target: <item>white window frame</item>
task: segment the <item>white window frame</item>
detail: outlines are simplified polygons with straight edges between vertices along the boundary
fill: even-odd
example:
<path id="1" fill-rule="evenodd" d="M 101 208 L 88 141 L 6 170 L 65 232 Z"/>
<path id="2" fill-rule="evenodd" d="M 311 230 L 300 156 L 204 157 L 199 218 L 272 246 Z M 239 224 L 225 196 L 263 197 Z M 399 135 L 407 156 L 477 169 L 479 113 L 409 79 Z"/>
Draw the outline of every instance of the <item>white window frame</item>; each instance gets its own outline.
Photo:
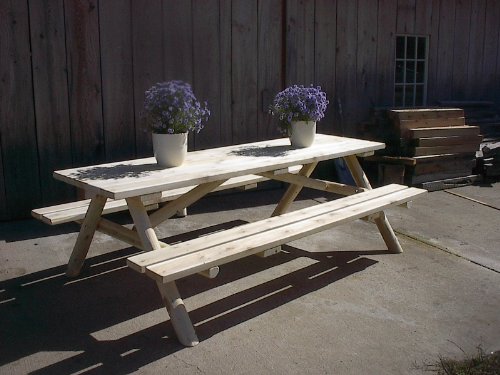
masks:
<path id="1" fill-rule="evenodd" d="M 394 51 L 395 55 L 394 78 L 394 95 L 393 102 L 395 106 L 402 107 L 419 107 L 426 106 L 427 102 L 428 65 L 429 55 L 429 35 L 402 34 L 396 34 Z M 414 62 L 414 66 L 415 66 L 413 82 L 407 84 L 406 75 L 407 71 L 406 66 L 406 62 Z M 407 58 L 407 48 L 408 38 L 415 38 L 415 52 L 414 54 L 415 58 Z M 419 38 L 425 38 L 425 58 L 418 58 L 418 42 Z M 418 62 L 424 62 L 424 73 L 423 82 L 416 82 L 417 78 L 417 70 Z M 397 49 L 398 44 L 397 41 L 399 37 L 404 37 L 404 54 L 403 58 L 398 58 Z M 396 82 L 397 72 L 397 66 L 398 62 L 403 62 L 403 82 Z M 423 89 L 422 103 L 416 104 L 416 90 L 420 85 Z M 398 87 L 402 87 L 402 103 L 396 103 L 396 90 Z M 412 100 L 406 98 L 406 87 L 413 87 Z"/>

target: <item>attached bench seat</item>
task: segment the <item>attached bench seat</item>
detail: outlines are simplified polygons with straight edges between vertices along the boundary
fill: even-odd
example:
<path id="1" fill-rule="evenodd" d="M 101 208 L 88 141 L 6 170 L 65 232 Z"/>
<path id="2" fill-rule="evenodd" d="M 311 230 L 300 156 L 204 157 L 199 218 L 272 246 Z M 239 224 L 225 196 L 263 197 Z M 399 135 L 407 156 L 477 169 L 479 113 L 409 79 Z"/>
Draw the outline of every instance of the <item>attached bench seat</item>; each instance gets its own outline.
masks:
<path id="1" fill-rule="evenodd" d="M 164 249 L 144 253 L 127 258 L 128 266 L 139 272 L 144 273 L 158 282 L 167 283 L 192 274 L 204 271 L 210 268 L 278 246 L 308 235 L 313 234 L 346 222 L 380 212 L 385 208 L 405 203 L 422 194 L 427 190 L 392 184 L 339 199 L 294 211 L 260 221 L 251 223 L 170 246 Z"/>
<path id="2" fill-rule="evenodd" d="M 32 210 L 32 216 L 50 225 L 55 225 L 75 221 L 83 220 L 91 200 L 87 199 L 74 202 L 56 205 Z M 250 187 L 254 187 L 258 183 L 269 179 L 255 174 L 231 178 L 213 190 L 220 191 L 233 188 Z M 194 187 L 186 187 L 163 192 L 159 196 L 147 197 L 143 200 L 145 205 L 153 205 L 174 200 L 192 189 Z M 103 215 L 122 211 L 127 209 L 127 204 L 124 198 L 119 200 L 108 200 L 103 210 Z M 289 167 L 289 173 L 296 173 L 300 170 L 301 166 Z"/>

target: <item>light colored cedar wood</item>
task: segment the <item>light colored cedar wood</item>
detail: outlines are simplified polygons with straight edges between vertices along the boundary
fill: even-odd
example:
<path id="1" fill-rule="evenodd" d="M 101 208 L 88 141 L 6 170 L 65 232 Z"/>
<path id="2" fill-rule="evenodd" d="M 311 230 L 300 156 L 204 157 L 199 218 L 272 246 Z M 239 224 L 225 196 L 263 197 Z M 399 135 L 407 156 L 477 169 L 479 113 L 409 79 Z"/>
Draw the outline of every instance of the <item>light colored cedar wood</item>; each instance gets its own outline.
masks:
<path id="1" fill-rule="evenodd" d="M 445 146 L 457 145 L 466 144 L 472 143 L 477 145 L 482 142 L 483 136 L 479 135 L 474 137 L 468 136 L 451 136 L 435 137 L 431 137 L 417 138 L 416 142 L 418 146 L 424 147 Z"/>
<path id="2" fill-rule="evenodd" d="M 220 113 L 221 131 L 220 135 L 219 146 L 226 146 L 234 143 L 232 139 L 232 62 L 232 41 L 231 32 L 232 28 L 231 23 L 232 16 L 231 14 L 232 0 L 219 0 L 220 16 L 220 31 L 219 35 L 220 39 L 220 65 L 219 69 L 220 73 Z"/>
<path id="3" fill-rule="evenodd" d="M 80 271 L 88 252 L 92 240 L 98 224 L 102 211 L 107 199 L 102 196 L 97 195 L 91 200 L 88 211 L 83 222 L 75 244 L 67 267 L 66 275 L 70 277 L 74 277 L 79 275 Z"/>
<path id="4" fill-rule="evenodd" d="M 151 258 L 147 259 L 135 257 L 128 258 L 128 265 L 135 270 L 141 271 L 145 269 L 145 273 L 159 282 L 168 282 L 191 274 L 210 266 L 223 264 L 261 251 L 267 248 L 277 246 L 358 218 L 377 212 L 382 208 L 403 203 L 426 192 L 425 190 L 406 187 L 402 190 L 397 190 L 377 197 L 378 189 L 349 197 L 356 198 L 364 194 L 374 197 L 359 203 L 332 201 L 261 221 L 240 226 L 221 233 L 215 233 L 204 238 L 205 242 L 200 244 L 199 239 L 172 246 L 172 251 L 150 253 Z"/>
<path id="5" fill-rule="evenodd" d="M 232 81 L 233 111 L 232 126 L 233 142 L 239 143 L 245 140 L 254 141 L 258 139 L 258 127 L 257 123 L 258 99 L 257 86 L 258 68 L 257 53 L 258 49 L 257 42 L 257 2 L 242 0 L 232 1 Z"/>
<path id="6" fill-rule="evenodd" d="M 38 154 L 39 158 L 39 171 L 41 182 L 42 204 L 47 205 L 57 201 L 74 199 L 74 189 L 59 183 L 52 178 L 52 173 L 54 169 L 70 168 L 72 164 L 70 122 L 68 102 L 68 87 L 66 57 L 63 1 L 44 1 L 29 2 L 29 11 L 33 73 L 33 90 L 35 109 Z"/>
<path id="7" fill-rule="evenodd" d="M 452 99 L 452 90 L 451 90 L 453 79 L 453 47 L 455 31 L 455 0 L 440 0 L 439 20 L 438 43 L 437 70 L 434 88 L 434 95 L 437 100 L 443 100 Z"/>
<path id="8" fill-rule="evenodd" d="M 280 215 L 288 211 L 289 208 L 302 189 L 304 185 L 291 184 L 288 188 L 278 204 L 274 210 L 271 216 L 275 216 Z M 309 177 L 317 165 L 317 162 L 312 162 L 314 163 L 305 164 L 302 168 L 298 173 L 299 176 Z"/>
<path id="9" fill-rule="evenodd" d="M 147 194 L 224 179 L 300 165 L 381 149 L 385 147 L 383 143 L 347 138 L 317 134 L 313 145 L 308 148 L 292 148 L 289 144 L 289 140 L 285 138 L 246 144 L 189 152 L 184 164 L 178 168 L 159 169 L 156 165 L 154 158 L 149 158 L 70 169 L 53 173 L 55 178 L 84 189 L 91 193 L 98 193 L 113 199 L 118 199 Z"/>
<path id="10" fill-rule="evenodd" d="M 90 203 L 90 199 L 84 200 L 36 209 L 32 210 L 32 216 L 50 225 L 54 225 L 83 219 Z M 227 189 L 242 187 L 256 183 L 268 180 L 268 178 L 255 175 L 249 175 L 232 178 L 212 190 L 219 191 Z M 193 188 L 193 186 L 190 186 L 162 192 L 159 200 L 150 200 L 142 198 L 144 204 L 150 206 L 156 203 L 170 201 L 178 198 Z M 120 199 L 118 200 L 109 200 L 106 204 L 103 210 L 103 214 L 108 214 L 128 209 L 125 200 Z M 301 166 L 295 166 L 289 169 L 291 173 L 297 173 Z"/>
<path id="11" fill-rule="evenodd" d="M 422 109 L 411 109 L 389 110 L 388 113 L 389 117 L 393 119 L 404 120 L 427 119 L 448 118 L 464 118 L 464 113 L 463 109 L 457 108 L 424 108 Z"/>
<path id="12" fill-rule="evenodd" d="M 194 134 L 195 149 L 200 149 L 218 146 L 221 131 L 220 112 L 220 56 L 218 52 L 220 49 L 219 26 L 219 4 L 218 0 L 204 0 L 200 1 L 193 1 L 193 59 L 194 63 L 193 70 L 194 74 L 193 76 L 194 92 L 197 98 L 201 102 L 207 102 L 211 113 L 205 129 L 199 135 Z M 175 55 L 169 58 L 174 58 Z"/>
<path id="13" fill-rule="evenodd" d="M 192 1 L 163 0 L 162 6 L 163 16 L 162 20 L 163 26 L 163 60 L 164 78 L 166 81 L 173 80 L 182 80 L 193 85 L 193 32 Z M 204 63 L 200 62 L 201 66 Z"/>
<path id="14" fill-rule="evenodd" d="M 479 146 L 480 142 L 476 143 L 466 144 L 445 146 L 425 147 L 417 147 L 410 149 L 410 153 L 414 156 L 435 155 L 453 153 L 468 153 L 476 151 L 479 151 Z"/>
<path id="15" fill-rule="evenodd" d="M 465 94 L 467 98 L 470 98 L 476 96 L 486 82 L 483 77 L 483 70 L 482 64 L 485 58 L 484 53 L 486 8 L 487 4 L 486 0 L 474 0 L 472 3 L 470 18 L 470 35 L 469 56 Z"/>
<path id="16" fill-rule="evenodd" d="M 6 191 L 0 193 L 0 197 L 6 207 L 7 216 L 12 219 L 24 217 L 34 203 L 40 201 L 40 184 L 38 172 L 38 161 L 35 125 L 32 97 L 33 93 L 30 59 L 29 31 L 27 2 L 13 0 L 0 2 L 0 15 L 2 20 L 0 24 L 0 101 L 1 147 L 3 163 L 3 183 Z"/>
<path id="17" fill-rule="evenodd" d="M 102 162 L 105 156 L 103 126 L 101 72 L 99 51 L 100 47 L 99 38 L 98 9 L 97 0 L 77 0 L 73 1 L 65 0 L 64 5 L 66 33 L 66 44 L 68 63 L 69 94 L 71 130 L 71 147 L 73 158 L 73 163 L 77 165 L 86 165 L 97 162 Z"/>
<path id="18" fill-rule="evenodd" d="M 442 127 L 418 128 L 409 130 L 410 137 L 416 139 L 416 138 L 433 137 L 461 136 L 475 137 L 479 135 L 480 129 L 478 126 L 470 126 L 466 125 L 464 126 Z"/>
<path id="19" fill-rule="evenodd" d="M 314 5 L 314 0 L 289 0 L 286 5 L 286 20 L 287 24 L 286 41 L 286 74 L 285 81 L 287 86 L 298 84 L 308 85 L 313 83 L 314 77 Z"/>
<path id="20" fill-rule="evenodd" d="M 467 84 L 467 75 L 470 45 L 469 41 L 470 33 L 471 0 L 462 0 L 456 2 L 455 17 L 455 36 L 453 46 L 453 73 L 452 90 L 454 99 L 465 99 L 465 91 Z"/>
<path id="21" fill-rule="evenodd" d="M 169 314 L 171 322 L 178 338 L 181 343 L 187 346 L 195 346 L 199 341 L 195 333 L 194 328 L 188 315 L 185 307 L 174 282 L 169 283 L 157 283 L 163 301 Z M 161 250 L 161 246 L 157 238 L 156 234 L 149 221 L 147 213 L 142 203 L 138 197 L 126 199 L 128 205 L 144 249 L 147 251 Z"/>
<path id="22" fill-rule="evenodd" d="M 224 180 L 214 181 L 199 185 L 181 196 L 177 199 L 171 202 L 152 214 L 150 217 L 151 225 L 155 227 L 164 221 L 171 217 L 175 215 L 175 213 L 189 206 L 200 199 L 207 194 L 222 184 Z"/>
<path id="23" fill-rule="evenodd" d="M 396 30 L 398 34 L 415 34 L 415 14 L 416 0 L 397 0 L 397 30 Z"/>
<path id="24" fill-rule="evenodd" d="M 172 245 L 168 254 L 158 251 L 140 254 L 129 257 L 127 262 L 130 267 L 137 271 L 142 273 L 146 272 L 146 267 L 183 256 L 195 253 L 201 250 L 223 244 L 230 243 L 242 238 L 249 238 L 258 234 L 265 230 L 273 228 L 286 227 L 293 224 L 299 223 L 308 217 L 324 215 L 342 208 L 352 208 L 358 205 L 364 205 L 372 200 L 391 194 L 398 193 L 407 189 L 406 186 L 392 184 L 344 198 L 290 212 L 280 216 L 276 216 L 262 220 L 246 224 L 220 232 L 218 232 L 181 243 Z"/>
<path id="25" fill-rule="evenodd" d="M 378 229 L 389 251 L 395 253 L 399 253 L 403 252 L 402 248 L 390 224 L 383 211 L 379 211 L 378 214 L 374 219 Z M 354 154 L 344 157 L 344 159 L 354 180 L 358 186 L 369 190 L 372 189 L 371 185 L 366 175 L 361 167 L 357 158 Z M 376 213 L 374 211 L 370 214 Z"/>
<path id="26" fill-rule="evenodd" d="M 434 1 L 430 2 L 426 0 L 417 0 L 417 11 L 423 7 L 430 8 L 431 16 L 430 26 L 427 30 L 419 27 L 419 13 L 417 13 L 417 27 L 416 32 L 422 35 L 432 35 L 429 41 L 427 73 L 427 104 L 431 104 L 440 99 L 437 93 L 438 52 L 439 42 L 437 39 L 439 38 L 440 1 Z"/>
<path id="27" fill-rule="evenodd" d="M 417 163 L 412 171 L 416 175 L 435 173 L 447 171 L 468 170 L 469 174 L 472 170 L 475 164 L 475 159 L 469 156 L 464 157 L 460 155 L 454 155 L 454 157 L 436 158 L 432 161 L 428 162 Z"/>
<path id="28" fill-rule="evenodd" d="M 482 65 L 482 78 L 481 85 L 482 85 L 480 97 L 486 98 L 491 96 L 491 93 L 498 91 L 498 83 L 500 80 L 500 75 L 496 75 L 496 70 L 498 51 L 500 40 L 499 36 L 500 30 L 500 22 L 497 21 L 500 19 L 500 2 L 495 0 L 487 0 L 486 9 L 485 27 L 484 50 Z"/>
<path id="29" fill-rule="evenodd" d="M 379 0 L 377 29 L 378 43 L 383 43 L 384 48 L 377 48 L 376 56 L 377 62 L 377 75 L 375 79 L 377 90 L 377 105 L 384 106 L 390 106 L 394 105 L 394 82 L 395 42 L 397 11 L 397 2 L 393 0 Z"/>
<path id="30" fill-rule="evenodd" d="M 373 78 L 377 75 L 376 68 L 376 59 L 375 59 L 377 48 L 377 15 L 378 5 L 376 1 L 366 0 L 358 0 L 358 7 L 357 53 L 356 63 L 357 67 L 356 79 L 358 107 L 355 120 L 357 124 L 369 117 L 370 110 L 375 104 L 379 105 L 376 91 L 376 87 L 373 83 Z"/>
<path id="31" fill-rule="evenodd" d="M 140 1 L 131 1 L 132 13 L 132 36 L 133 58 L 133 80 L 134 94 L 136 150 L 137 156 L 144 157 L 152 154 L 152 139 L 151 134 L 148 130 L 143 116 L 144 100 L 144 93 L 148 89 L 155 83 L 163 81 L 163 77 L 162 24 L 162 5 L 161 0 L 148 0 L 147 3 Z"/>
<path id="32" fill-rule="evenodd" d="M 315 6 L 315 55 L 314 59 L 315 67 L 314 66 L 315 77 L 314 82 L 321 86 L 322 90 L 327 94 L 327 97 L 330 102 L 324 117 L 317 125 L 317 131 L 326 134 L 334 134 L 338 131 L 335 128 L 335 70 L 332 66 L 336 60 L 336 24 L 337 4 L 336 0 L 317 0 Z"/>
<path id="33" fill-rule="evenodd" d="M 279 136 L 278 123 L 269 113 L 269 108 L 275 96 L 282 88 L 282 54 L 282 32 L 283 22 L 281 1 L 277 0 L 259 1 L 258 6 L 258 97 L 258 139 L 271 139 Z"/>
<path id="34" fill-rule="evenodd" d="M 340 131 L 341 135 L 350 136 L 356 134 L 355 124 L 350 120 L 356 117 L 357 86 L 356 79 L 357 68 L 355 63 L 357 52 L 357 40 L 355 41 L 352 36 L 357 34 L 357 16 L 358 11 L 357 2 L 348 0 L 337 0 L 337 14 L 342 16 L 337 18 L 337 35 L 336 62 L 335 66 L 336 72 L 336 95 L 339 105 L 342 109 L 339 115 Z"/>
<path id="35" fill-rule="evenodd" d="M 106 160 L 111 161 L 125 160 L 134 157 L 136 153 L 135 146 L 135 126 L 134 113 L 132 44 L 131 33 L 132 28 L 130 3 L 118 0 L 99 1 L 101 57 L 104 135 Z"/>
<path id="36" fill-rule="evenodd" d="M 289 174 L 274 175 L 269 172 L 260 173 L 262 176 L 289 183 L 322 191 L 326 191 L 343 195 L 350 195 L 358 193 L 364 190 L 363 188 L 355 187 L 348 185 L 338 183 L 315 179 L 310 179 L 301 175 Z"/>

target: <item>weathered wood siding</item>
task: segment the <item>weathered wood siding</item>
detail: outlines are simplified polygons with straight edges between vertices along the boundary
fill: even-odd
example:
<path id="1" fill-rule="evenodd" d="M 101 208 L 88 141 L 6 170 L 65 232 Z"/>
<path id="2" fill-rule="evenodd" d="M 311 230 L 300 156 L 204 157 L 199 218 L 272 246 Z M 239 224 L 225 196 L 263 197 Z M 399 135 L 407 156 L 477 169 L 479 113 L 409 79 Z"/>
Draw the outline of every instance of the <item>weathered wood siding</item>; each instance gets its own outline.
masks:
<path id="1" fill-rule="evenodd" d="M 430 106 L 438 100 L 500 100 L 500 1 L 494 0 L 94 0 L 4 0 L 0 5 L 0 220 L 27 217 L 31 208 L 75 198 L 74 190 L 51 178 L 53 169 L 151 155 L 151 139 L 142 119 L 144 91 L 157 81 L 179 79 L 191 82 L 198 99 L 208 101 L 213 116 L 202 133 L 190 137 L 191 150 L 277 137 L 276 121 L 269 116 L 267 109 L 275 94 L 286 86 L 297 83 L 321 85 L 329 96 L 330 104 L 326 117 L 319 125 L 320 132 L 357 135 L 358 124 L 367 118 L 371 107 L 393 105 L 395 34 L 430 35 L 427 102 Z"/>

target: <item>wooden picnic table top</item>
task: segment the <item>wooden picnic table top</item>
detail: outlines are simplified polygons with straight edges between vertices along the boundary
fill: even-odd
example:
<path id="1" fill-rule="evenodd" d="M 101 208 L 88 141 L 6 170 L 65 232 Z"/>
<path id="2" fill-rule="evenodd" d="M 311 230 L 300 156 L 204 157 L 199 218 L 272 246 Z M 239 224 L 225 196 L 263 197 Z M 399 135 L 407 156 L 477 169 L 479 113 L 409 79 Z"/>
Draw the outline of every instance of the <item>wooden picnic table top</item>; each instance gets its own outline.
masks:
<path id="1" fill-rule="evenodd" d="M 153 157 L 54 171 L 54 178 L 85 190 L 92 194 L 98 194 L 111 199 L 120 199 L 161 192 L 177 188 L 226 179 L 234 177 L 282 169 L 292 166 L 333 159 L 346 156 L 373 152 L 386 146 L 382 143 L 345 137 L 317 134 L 313 146 L 306 148 L 291 148 L 288 138 L 283 138 L 189 152 L 183 165 L 172 168 L 160 168 Z"/>

